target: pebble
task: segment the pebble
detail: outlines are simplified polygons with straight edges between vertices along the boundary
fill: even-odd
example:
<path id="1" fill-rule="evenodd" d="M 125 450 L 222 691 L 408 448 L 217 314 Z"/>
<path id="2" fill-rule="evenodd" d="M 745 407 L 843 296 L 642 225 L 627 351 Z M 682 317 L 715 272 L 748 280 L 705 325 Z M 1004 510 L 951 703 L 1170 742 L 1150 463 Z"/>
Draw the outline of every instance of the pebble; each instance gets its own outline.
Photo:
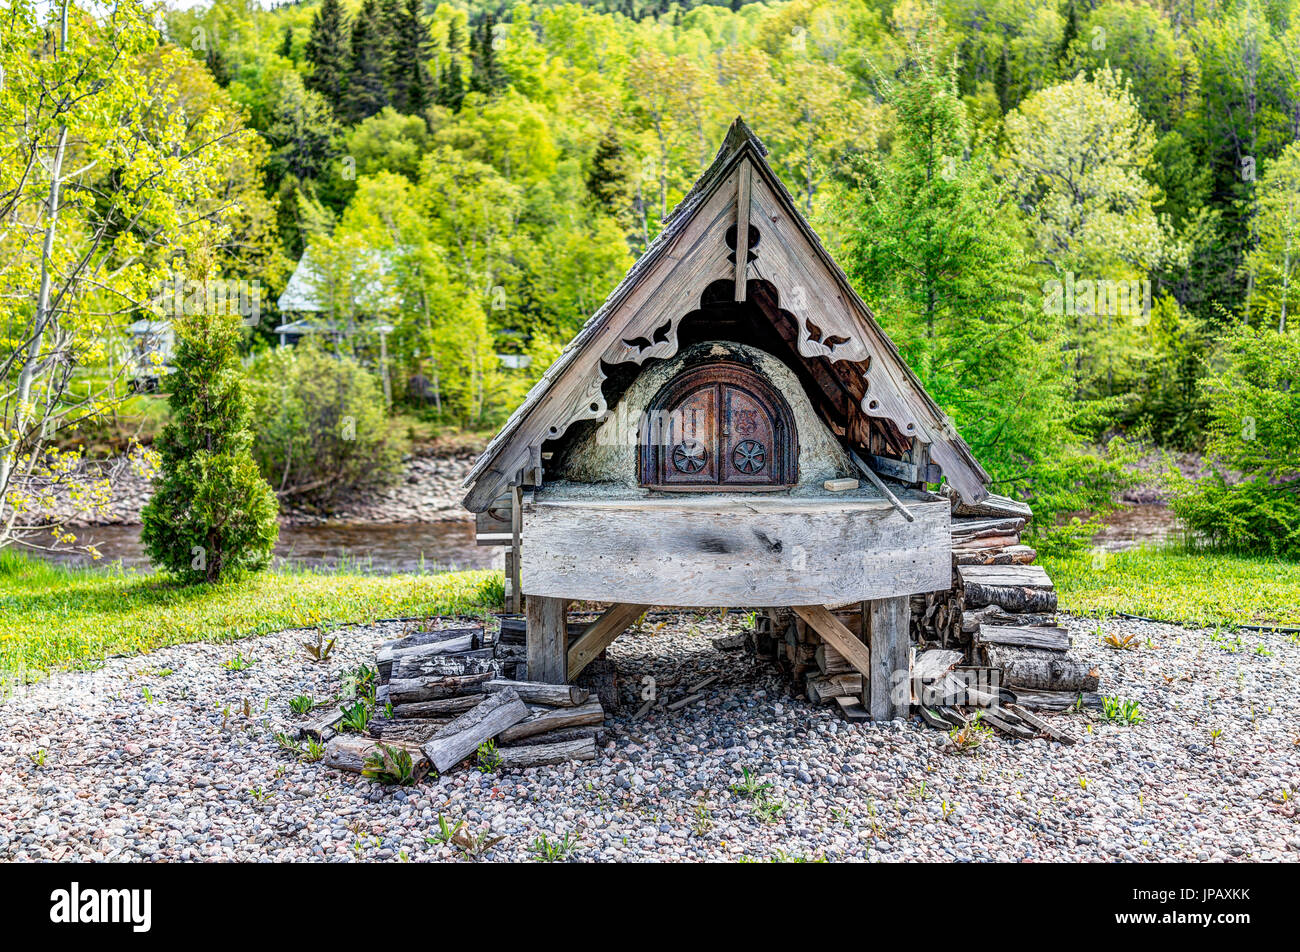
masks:
<path id="1" fill-rule="evenodd" d="M 1106 630 L 1137 635 L 1142 648 L 1117 652 L 1099 643 L 1095 621 L 1064 617 L 1078 657 L 1102 669 L 1102 693 L 1138 701 L 1145 721 L 1132 727 L 1107 722 L 1096 712 L 1044 715 L 1079 740 L 1074 746 L 996 737 L 975 755 L 955 754 L 945 734 L 914 719 L 858 726 L 792 695 L 770 666 L 738 650 L 719 652 L 710 639 L 740 630 L 743 616 L 681 614 L 655 633 L 627 634 L 610 648 L 625 688 L 624 706 L 608 723 L 613 736 L 596 761 L 488 775 L 463 767 L 409 788 L 390 788 L 282 753 L 274 735 L 298 726 L 288 701 L 300 694 L 331 698 L 347 670 L 372 661 L 378 644 L 411 629 L 410 623 L 390 622 L 341 629 L 333 656 L 316 664 L 300 648 L 310 632 L 293 630 L 242 641 L 238 650 L 258 663 L 238 673 L 221 666 L 235 651 L 229 644 L 171 646 L 146 656 L 108 659 L 97 672 L 63 672 L 12 692 L 4 703 L 5 729 L 0 735 L 0 860 L 444 861 L 469 858 L 463 847 L 441 842 L 438 817 L 485 843 L 482 859 L 516 861 L 537 857 L 539 838 L 575 844 L 568 859 L 646 861 L 820 858 L 877 861 L 1297 861 L 1300 857 L 1296 804 L 1300 789 L 1300 646 L 1277 634 L 1243 635 L 1244 647 L 1230 652 L 1207 631 L 1131 620 L 1107 621 Z M 633 719 L 645 675 L 668 701 L 710 673 L 718 675 L 704 703 Z M 744 769 L 760 788 L 756 795 L 741 786 Z"/>

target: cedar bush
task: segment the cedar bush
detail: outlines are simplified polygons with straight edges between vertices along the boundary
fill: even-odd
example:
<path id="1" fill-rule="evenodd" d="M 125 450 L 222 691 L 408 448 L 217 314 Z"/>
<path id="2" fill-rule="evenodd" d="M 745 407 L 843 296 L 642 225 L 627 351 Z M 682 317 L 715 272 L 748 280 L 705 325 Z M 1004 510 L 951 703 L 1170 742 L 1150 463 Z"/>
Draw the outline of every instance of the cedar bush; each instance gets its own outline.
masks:
<path id="1" fill-rule="evenodd" d="M 1196 482 L 1173 472 L 1168 476 L 1174 493 L 1171 506 L 1187 525 L 1213 547 L 1230 552 L 1300 558 L 1300 423 L 1300 335 L 1269 329 L 1243 327 L 1230 332 L 1221 342 L 1219 368 L 1203 385 L 1209 408 L 1210 424 L 1206 451 L 1215 471 L 1207 478 Z"/>
<path id="2" fill-rule="evenodd" d="M 238 354 L 239 324 L 236 316 L 202 313 L 176 320 L 175 372 L 169 378 L 172 418 L 155 443 L 162 464 L 153 495 L 142 514 L 142 540 L 153 564 L 188 582 L 216 582 L 267 566 L 278 534 L 277 503 L 250 454 L 249 408 Z"/>
<path id="3" fill-rule="evenodd" d="M 255 444 L 252 452 L 262 473 L 283 499 L 291 497 L 326 508 L 343 494 L 376 488 L 395 480 L 401 472 L 401 459 L 409 450 L 409 442 L 396 422 L 387 416 L 380 382 L 351 357 L 333 355 L 306 341 L 295 348 L 270 351 L 257 356 L 250 368 Z"/>

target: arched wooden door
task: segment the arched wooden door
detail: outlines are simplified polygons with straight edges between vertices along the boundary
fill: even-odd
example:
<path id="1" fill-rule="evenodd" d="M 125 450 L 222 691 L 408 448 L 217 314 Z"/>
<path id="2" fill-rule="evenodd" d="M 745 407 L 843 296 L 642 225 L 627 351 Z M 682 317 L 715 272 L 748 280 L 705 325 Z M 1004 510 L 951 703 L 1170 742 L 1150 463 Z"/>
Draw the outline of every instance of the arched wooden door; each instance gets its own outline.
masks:
<path id="1" fill-rule="evenodd" d="M 653 399 L 641 437 L 640 448 L 641 483 L 657 489 L 709 491 L 782 489 L 797 483 L 797 439 L 788 402 L 760 375 L 737 362 L 721 361 L 688 369 L 666 384 Z"/>

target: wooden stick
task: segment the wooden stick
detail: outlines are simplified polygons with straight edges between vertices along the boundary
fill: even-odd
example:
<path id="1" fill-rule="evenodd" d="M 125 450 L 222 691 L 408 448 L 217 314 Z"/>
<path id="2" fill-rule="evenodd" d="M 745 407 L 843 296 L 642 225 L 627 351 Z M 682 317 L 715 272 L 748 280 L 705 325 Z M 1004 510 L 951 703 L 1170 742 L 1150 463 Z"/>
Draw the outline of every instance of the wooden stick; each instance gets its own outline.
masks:
<path id="1" fill-rule="evenodd" d="M 890 490 L 883 481 L 868 464 L 863 461 L 856 453 L 850 450 L 850 456 L 855 464 L 872 483 L 903 516 L 909 522 L 915 521 L 915 517 Z"/>
<path id="2" fill-rule="evenodd" d="M 579 673 L 648 609 L 647 605 L 617 603 L 611 606 L 597 620 L 587 627 L 579 638 L 567 649 L 567 680 L 573 680 Z"/>

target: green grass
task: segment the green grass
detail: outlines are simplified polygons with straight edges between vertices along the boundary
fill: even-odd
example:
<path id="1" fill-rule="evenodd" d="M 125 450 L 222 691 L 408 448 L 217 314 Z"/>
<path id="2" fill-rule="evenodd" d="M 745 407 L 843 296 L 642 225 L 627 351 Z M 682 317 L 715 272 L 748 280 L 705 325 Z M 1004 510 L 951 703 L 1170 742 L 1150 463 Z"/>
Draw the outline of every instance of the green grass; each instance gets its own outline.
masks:
<path id="1" fill-rule="evenodd" d="M 1061 609 L 1074 614 L 1096 616 L 1122 612 L 1190 626 L 1228 626 L 1236 624 L 1300 625 L 1300 564 L 1269 559 L 1191 552 L 1173 548 L 1143 548 L 1109 555 L 1099 565 L 1088 552 L 1067 556 L 1042 556 L 1040 560 L 1056 585 Z"/>
<path id="2" fill-rule="evenodd" d="M 143 653 L 168 645 L 197 641 L 226 642 L 288 628 L 372 621 L 376 618 L 433 614 L 473 614 L 500 608 L 503 588 L 501 574 L 486 571 L 390 576 L 306 572 L 264 573 L 225 585 L 184 587 L 159 576 L 101 569 L 68 569 L 0 551 L 0 671 L 30 679 L 50 669 L 89 668 L 108 656 Z"/>

